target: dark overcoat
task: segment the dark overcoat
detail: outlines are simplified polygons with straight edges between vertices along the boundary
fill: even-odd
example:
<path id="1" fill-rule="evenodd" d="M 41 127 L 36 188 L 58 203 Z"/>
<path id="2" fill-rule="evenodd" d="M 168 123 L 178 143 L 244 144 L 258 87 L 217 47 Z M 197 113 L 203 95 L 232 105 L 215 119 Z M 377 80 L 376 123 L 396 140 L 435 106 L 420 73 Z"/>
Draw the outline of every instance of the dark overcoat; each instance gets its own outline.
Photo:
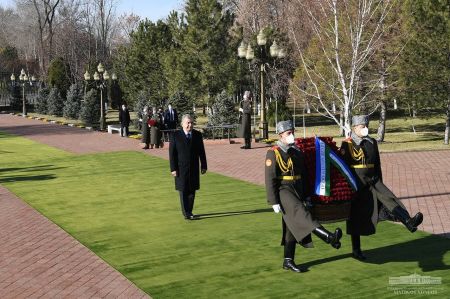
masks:
<path id="1" fill-rule="evenodd" d="M 277 146 L 267 151 L 265 165 L 265 180 L 267 200 L 270 205 L 280 204 L 282 208 L 282 214 L 283 222 L 289 229 L 297 241 L 300 242 L 306 237 L 310 238 L 310 233 L 321 224 L 314 220 L 311 214 L 305 207 L 303 202 L 307 193 L 306 176 L 307 174 L 304 161 L 304 156 L 300 150 L 295 149 L 291 158 L 293 165 L 292 170 L 288 171 L 284 171 L 280 165 L 280 158 L 284 164 L 288 164 L 289 155 Z M 279 158 L 277 158 L 277 151 L 279 154 Z M 284 229 L 283 231 L 283 241 L 284 239 Z"/>
<path id="2" fill-rule="evenodd" d="M 244 100 L 242 101 L 241 102 L 241 107 L 243 110 L 241 124 L 239 137 L 250 139 L 251 137 L 251 122 L 252 104 L 250 100 Z"/>
<path id="3" fill-rule="evenodd" d="M 163 126 L 162 119 L 161 115 L 157 113 L 151 117 L 156 123 L 155 125 L 150 127 L 150 144 L 155 145 L 160 145 L 161 141 L 161 134 L 162 136 L 161 129 L 159 129 Z"/>
<path id="4" fill-rule="evenodd" d="M 130 114 L 128 108 L 124 109 L 126 110 L 120 109 L 119 114 L 119 121 L 123 127 L 128 127 L 130 123 Z"/>
<path id="5" fill-rule="evenodd" d="M 188 141 L 183 130 L 178 130 L 172 134 L 169 146 L 169 156 L 171 172 L 177 171 L 177 175 L 175 178 L 175 190 L 186 192 L 198 190 L 200 187 L 200 181 L 199 174 L 200 168 L 207 170 L 207 164 L 205 151 L 202 134 L 196 130 L 192 130 L 192 136 L 190 141 Z"/>
<path id="6" fill-rule="evenodd" d="M 147 123 L 149 118 L 149 116 L 144 114 L 142 118 L 142 143 L 144 143 L 148 145 L 150 142 L 150 129 Z"/>
<path id="7" fill-rule="evenodd" d="M 367 136 L 358 146 L 351 138 L 344 140 L 341 146 L 340 151 L 345 161 L 352 171 L 357 181 L 358 189 L 356 197 L 352 202 L 351 207 L 350 216 L 347 222 L 347 234 L 366 235 L 370 235 L 376 233 L 376 225 L 380 219 L 380 212 L 385 211 L 388 213 L 398 206 L 405 207 L 388 188 L 383 184 L 382 177 L 381 164 L 377 141 Z"/>

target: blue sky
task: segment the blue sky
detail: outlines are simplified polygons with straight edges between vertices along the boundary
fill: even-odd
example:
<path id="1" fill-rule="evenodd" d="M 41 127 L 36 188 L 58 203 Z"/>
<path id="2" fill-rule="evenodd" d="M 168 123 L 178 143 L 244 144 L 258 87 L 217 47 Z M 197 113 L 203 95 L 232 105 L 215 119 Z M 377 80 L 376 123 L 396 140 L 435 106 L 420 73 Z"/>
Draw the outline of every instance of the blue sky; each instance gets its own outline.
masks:
<path id="1" fill-rule="evenodd" d="M 116 2 L 117 4 L 117 15 L 120 15 L 124 13 L 133 13 L 141 17 L 142 19 L 147 18 L 153 21 L 167 17 L 170 11 L 175 10 L 180 10 L 183 6 L 184 0 L 120 0 Z M 3 7 L 14 7 L 14 0 L 0 0 L 0 5 Z"/>
<path id="2" fill-rule="evenodd" d="M 117 10 L 117 14 L 119 15 L 125 12 L 128 13 L 133 13 L 140 16 L 142 19 L 147 18 L 153 21 L 167 17 L 171 10 L 179 10 L 183 8 L 184 0 L 120 0 L 118 6 Z"/>

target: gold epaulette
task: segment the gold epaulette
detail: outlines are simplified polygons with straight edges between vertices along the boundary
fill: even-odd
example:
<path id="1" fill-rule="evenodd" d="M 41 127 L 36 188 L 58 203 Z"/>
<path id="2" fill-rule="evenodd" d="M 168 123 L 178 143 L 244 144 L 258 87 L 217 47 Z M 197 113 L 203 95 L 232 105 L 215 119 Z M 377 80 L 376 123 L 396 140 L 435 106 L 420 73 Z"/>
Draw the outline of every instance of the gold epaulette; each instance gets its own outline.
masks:
<path id="1" fill-rule="evenodd" d="M 354 165 L 350 165 L 351 168 L 356 168 L 360 169 L 367 168 L 374 168 L 374 164 L 358 164 Z"/>
<path id="2" fill-rule="evenodd" d="M 279 176 L 278 179 L 284 180 L 288 180 L 292 181 L 301 179 L 301 175 L 296 175 L 292 176 Z"/>

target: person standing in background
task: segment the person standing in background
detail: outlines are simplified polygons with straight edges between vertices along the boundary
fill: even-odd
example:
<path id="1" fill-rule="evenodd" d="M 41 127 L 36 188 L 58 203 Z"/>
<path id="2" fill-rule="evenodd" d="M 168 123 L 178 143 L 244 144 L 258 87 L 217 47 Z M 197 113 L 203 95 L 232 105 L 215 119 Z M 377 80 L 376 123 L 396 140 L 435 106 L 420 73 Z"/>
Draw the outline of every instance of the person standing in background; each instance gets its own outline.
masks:
<path id="1" fill-rule="evenodd" d="M 169 102 L 168 107 L 169 108 L 165 111 L 164 118 L 164 123 L 166 127 L 166 129 L 171 130 L 173 130 L 177 128 L 178 120 L 178 115 L 176 109 L 175 110 Z"/>
<path id="2" fill-rule="evenodd" d="M 243 149 L 250 149 L 251 147 L 251 124 L 252 102 L 251 95 L 250 91 L 244 91 L 243 101 L 241 101 L 241 106 L 238 110 L 242 113 L 241 130 L 240 134 L 243 139 L 244 137 L 245 145 L 240 148 Z"/>
<path id="3" fill-rule="evenodd" d="M 130 114 L 125 101 L 124 103 L 123 101 L 122 106 L 119 112 L 119 121 L 121 125 L 121 136 L 123 137 L 127 137 L 129 134 Z"/>

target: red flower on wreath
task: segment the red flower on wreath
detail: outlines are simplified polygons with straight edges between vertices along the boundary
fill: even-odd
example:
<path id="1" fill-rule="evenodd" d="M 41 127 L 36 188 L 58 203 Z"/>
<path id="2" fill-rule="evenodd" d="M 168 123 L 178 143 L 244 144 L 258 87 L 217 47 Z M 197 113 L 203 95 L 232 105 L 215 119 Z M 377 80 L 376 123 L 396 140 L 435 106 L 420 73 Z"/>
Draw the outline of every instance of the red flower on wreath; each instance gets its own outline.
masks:
<path id="1" fill-rule="evenodd" d="M 151 119 L 147 121 L 147 124 L 150 126 L 155 126 L 157 122 L 155 121 L 157 120 Z"/>
<path id="2" fill-rule="evenodd" d="M 331 166 L 330 179 L 331 181 L 330 196 L 320 196 L 313 194 L 311 196 L 313 202 L 324 203 L 348 201 L 352 199 L 355 193 L 341 173 L 333 166 Z M 315 137 L 310 137 L 308 138 L 298 138 L 295 140 L 298 147 L 304 154 L 306 169 L 308 174 L 307 179 L 308 190 L 314 190 L 315 180 Z M 332 137 L 320 137 L 334 152 L 338 153 L 338 148 Z"/>

